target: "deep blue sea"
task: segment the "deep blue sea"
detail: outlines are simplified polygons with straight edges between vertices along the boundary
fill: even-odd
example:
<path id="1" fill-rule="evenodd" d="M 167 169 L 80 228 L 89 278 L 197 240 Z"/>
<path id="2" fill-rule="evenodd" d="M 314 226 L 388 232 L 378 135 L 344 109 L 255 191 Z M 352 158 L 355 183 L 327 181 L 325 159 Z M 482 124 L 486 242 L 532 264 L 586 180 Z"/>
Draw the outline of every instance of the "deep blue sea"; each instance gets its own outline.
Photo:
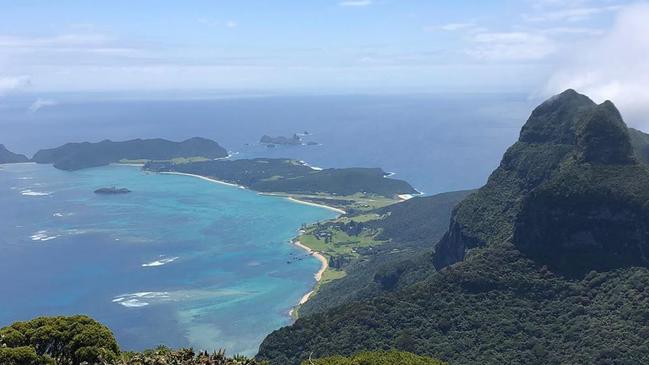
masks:
<path id="1" fill-rule="evenodd" d="M 176 140 L 197 136 L 212 138 L 236 154 L 235 158 L 258 156 L 299 158 L 319 167 L 380 167 L 411 183 L 414 187 L 428 194 L 479 187 L 498 164 L 505 149 L 517 139 L 520 128 L 537 102 L 521 94 L 323 95 L 295 96 L 216 96 L 212 98 L 192 99 L 183 94 L 166 96 L 173 99 L 155 99 L 155 95 L 143 100 L 121 100 L 105 95 L 36 95 L 0 99 L 0 141 L 13 150 L 31 155 L 40 148 L 53 147 L 72 141 L 99 141 L 103 139 L 122 140 L 136 138 L 160 137 Z M 288 136 L 305 131 L 311 133 L 305 140 L 321 143 L 317 146 L 283 147 L 272 149 L 257 145 L 263 134 Z M 38 96 L 59 103 L 30 113 L 29 106 Z"/>
<path id="2" fill-rule="evenodd" d="M 2 281 L 2 298 L 0 302 L 0 326 L 42 315 L 87 314 L 108 325 L 125 349 L 145 349 L 161 344 L 209 349 L 224 347 L 231 353 L 255 354 L 264 335 L 291 322 L 288 312 L 315 283 L 313 274 L 319 269 L 319 262 L 289 242 L 301 224 L 335 217 L 336 213 L 320 208 L 298 204 L 278 197 L 260 196 L 254 192 L 184 176 L 146 173 L 135 167 L 113 166 L 70 172 L 59 171 L 48 165 L 0 165 L 0 277 Z M 133 193 L 122 195 L 97 195 L 92 192 L 99 187 L 113 185 L 130 188 Z"/>

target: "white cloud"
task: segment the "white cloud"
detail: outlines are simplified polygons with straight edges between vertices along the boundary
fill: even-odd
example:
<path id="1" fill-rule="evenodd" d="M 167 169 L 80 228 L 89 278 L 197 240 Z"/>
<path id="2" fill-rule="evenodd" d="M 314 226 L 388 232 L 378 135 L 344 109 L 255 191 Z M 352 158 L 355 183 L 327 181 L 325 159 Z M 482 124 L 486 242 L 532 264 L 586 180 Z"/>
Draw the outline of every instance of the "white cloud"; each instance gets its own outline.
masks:
<path id="1" fill-rule="evenodd" d="M 540 32 L 547 35 L 556 36 L 574 35 L 577 36 L 596 36 L 601 35 L 605 33 L 605 31 L 601 29 L 592 28 L 572 27 L 553 27 L 549 28 L 543 29 Z"/>
<path id="2" fill-rule="evenodd" d="M 31 104 L 31 106 L 27 109 L 31 112 L 34 113 L 45 107 L 53 106 L 58 105 L 58 102 L 54 100 L 49 99 L 45 99 L 39 98 Z"/>
<path id="3" fill-rule="evenodd" d="M 449 23 L 440 25 L 424 27 L 424 30 L 432 32 L 439 31 L 453 32 L 460 31 L 472 33 L 479 32 L 487 32 L 486 28 L 481 27 L 472 22 L 458 22 L 456 23 Z"/>
<path id="4" fill-rule="evenodd" d="M 340 0 L 339 5 L 345 7 L 362 7 L 372 5 L 373 1 L 371 0 L 344 0 L 346 1 L 341 1 Z"/>
<path id="5" fill-rule="evenodd" d="M 526 21 L 535 22 L 577 22 L 587 20 L 597 15 L 616 11 L 621 8 L 618 6 L 605 6 L 601 7 L 590 7 L 568 8 L 550 11 L 543 11 L 533 15 L 526 14 L 522 16 Z"/>
<path id="6" fill-rule="evenodd" d="M 554 72 L 544 88 L 544 94 L 552 94 L 568 88 L 573 88 L 590 96 L 597 101 L 609 99 L 616 103 L 630 123 L 649 127 L 649 24 L 649 4 L 644 3 L 629 6 L 620 11 L 612 29 L 605 34 L 573 50 Z"/>
<path id="7" fill-rule="evenodd" d="M 556 51 L 558 47 L 555 41 L 545 35 L 541 34 L 526 32 L 487 32 L 474 35 L 471 39 L 474 46 L 466 51 L 470 56 L 481 60 L 496 61 L 526 61 L 543 59 Z"/>
<path id="8" fill-rule="evenodd" d="M 452 31 L 461 30 L 473 27 L 475 26 L 474 23 L 451 23 L 440 26 L 439 29 L 447 31 Z"/>
<path id="9" fill-rule="evenodd" d="M 0 35 L 0 47 L 7 48 L 38 48 L 61 47 L 63 46 L 68 47 L 76 46 L 77 47 L 97 46 L 104 45 L 110 41 L 110 38 L 99 34 L 64 34 L 52 37 L 26 37 L 4 36 Z"/>
<path id="10" fill-rule="evenodd" d="M 29 76 L 0 76 L 0 96 L 12 91 L 17 90 L 29 86 L 31 82 Z"/>

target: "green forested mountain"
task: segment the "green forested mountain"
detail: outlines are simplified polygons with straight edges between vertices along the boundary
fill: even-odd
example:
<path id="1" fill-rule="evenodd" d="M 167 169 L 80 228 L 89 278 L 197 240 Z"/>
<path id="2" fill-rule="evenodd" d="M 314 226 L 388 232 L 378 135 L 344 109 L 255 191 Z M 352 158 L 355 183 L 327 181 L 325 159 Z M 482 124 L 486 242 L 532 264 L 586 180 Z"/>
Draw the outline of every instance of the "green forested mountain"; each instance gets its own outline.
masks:
<path id="1" fill-rule="evenodd" d="M 4 145 L 0 144 L 0 164 L 9 163 L 15 163 L 28 162 L 29 160 L 27 157 L 21 154 L 17 154 L 12 152 L 7 149 Z"/>
<path id="2" fill-rule="evenodd" d="M 298 319 L 294 325 L 275 331 L 261 345 L 258 357 L 274 364 L 299 364 L 308 353 L 315 357 L 352 354 L 364 350 L 396 348 L 441 359 L 455 364 L 649 364 L 649 291 L 649 275 L 645 253 L 649 251 L 649 193 L 649 170 L 636 159 L 626 127 L 612 103 L 597 104 L 569 89 L 536 108 L 522 130 L 519 141 L 508 150 L 485 186 L 464 200 L 454 211 L 448 231 L 436 246 L 433 261 L 439 271 L 402 290 L 351 303 Z"/>
<path id="3" fill-rule="evenodd" d="M 181 142 L 174 142 L 162 139 L 139 139 L 120 142 L 115 142 L 108 140 L 96 143 L 69 143 L 56 148 L 40 150 L 34 156 L 32 160 L 38 163 L 51 163 L 57 168 L 65 170 L 77 170 L 85 168 L 103 166 L 123 160 L 168 160 L 179 158 L 201 157 L 207 159 L 222 158 L 228 155 L 227 151 L 216 142 L 208 139 L 195 137 Z"/>

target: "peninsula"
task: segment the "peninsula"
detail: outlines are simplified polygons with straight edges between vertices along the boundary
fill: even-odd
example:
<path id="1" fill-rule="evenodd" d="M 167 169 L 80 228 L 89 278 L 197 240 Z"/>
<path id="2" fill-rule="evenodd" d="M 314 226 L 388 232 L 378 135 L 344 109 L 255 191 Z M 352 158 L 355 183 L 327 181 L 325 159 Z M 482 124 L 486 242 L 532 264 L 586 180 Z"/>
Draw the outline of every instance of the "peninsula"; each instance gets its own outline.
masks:
<path id="1" fill-rule="evenodd" d="M 334 168 L 319 170 L 311 167 L 301 161 L 289 159 L 256 158 L 254 159 L 198 161 L 185 163 L 176 163 L 172 161 L 160 162 L 149 162 L 143 166 L 145 170 L 157 172 L 172 172 L 197 175 L 245 187 L 263 193 L 287 196 L 314 203 L 327 205 L 347 211 L 354 210 L 367 210 L 399 201 L 399 195 L 410 194 L 420 194 L 406 181 L 390 178 L 381 168 Z"/>

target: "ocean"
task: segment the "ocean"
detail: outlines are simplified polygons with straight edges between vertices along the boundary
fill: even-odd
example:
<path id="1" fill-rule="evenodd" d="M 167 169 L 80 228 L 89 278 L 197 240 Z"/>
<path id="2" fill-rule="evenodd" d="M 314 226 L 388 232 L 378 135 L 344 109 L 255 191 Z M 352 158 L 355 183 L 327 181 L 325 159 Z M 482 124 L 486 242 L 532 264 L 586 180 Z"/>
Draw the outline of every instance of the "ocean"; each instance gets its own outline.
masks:
<path id="1" fill-rule="evenodd" d="M 141 350 L 162 344 L 174 347 L 189 346 L 199 349 L 225 348 L 230 353 L 254 354 L 265 335 L 291 322 L 288 312 L 315 283 L 314 274 L 320 267 L 320 262 L 289 242 L 302 224 L 332 218 L 337 214 L 327 209 L 299 204 L 277 197 L 262 196 L 251 191 L 210 182 L 193 177 L 147 173 L 130 166 L 111 166 L 72 172 L 60 171 L 47 164 L 0 165 L 0 275 L 3 295 L 0 304 L 0 326 L 42 315 L 87 314 L 109 326 L 124 349 Z M 96 188 L 113 185 L 130 189 L 132 193 L 121 195 L 99 195 L 92 193 Z"/>
<path id="2" fill-rule="evenodd" d="M 67 142 L 114 140 L 161 137 L 176 140 L 199 136 L 213 139 L 234 153 L 234 158 L 263 156 L 297 158 L 319 167 L 380 167 L 411 183 L 417 189 L 427 194 L 480 187 L 498 163 L 505 149 L 516 141 L 521 127 L 538 101 L 521 94 L 450 94 L 392 95 L 257 95 L 241 96 L 217 95 L 193 98 L 183 94 L 162 96 L 154 95 L 144 99 L 123 100 L 113 96 L 101 94 L 95 95 L 39 94 L 0 98 L 0 126 L 4 132 L 0 139 L 9 149 L 30 155 L 42 148 L 55 147 Z M 289 136 L 306 131 L 310 133 L 305 139 L 319 145 L 269 148 L 257 144 L 264 134 Z M 43 98 L 59 104 L 42 108 L 35 112 L 28 110 L 35 98 Z"/>

